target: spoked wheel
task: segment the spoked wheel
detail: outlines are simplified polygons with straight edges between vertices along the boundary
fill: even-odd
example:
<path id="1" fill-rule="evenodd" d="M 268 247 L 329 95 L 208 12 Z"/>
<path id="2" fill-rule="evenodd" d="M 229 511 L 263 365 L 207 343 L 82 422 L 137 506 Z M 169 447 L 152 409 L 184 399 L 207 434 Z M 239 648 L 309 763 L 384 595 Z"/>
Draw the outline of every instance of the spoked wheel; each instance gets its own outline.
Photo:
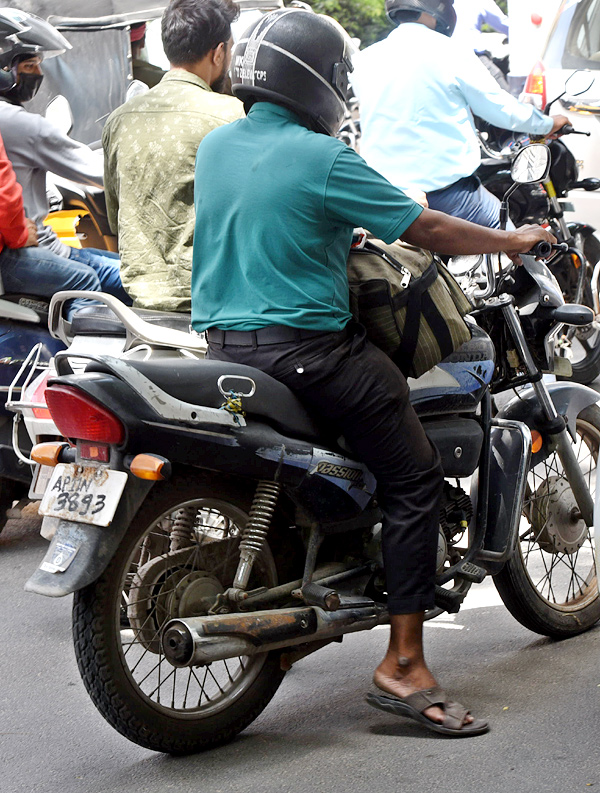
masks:
<path id="1" fill-rule="evenodd" d="M 131 525 L 127 535 L 105 572 L 95 583 L 75 594 L 73 616 L 74 645 L 80 672 L 93 702 L 111 725 L 130 740 L 152 750 L 180 754 L 198 751 L 227 741 L 251 723 L 267 705 L 283 679 L 278 653 L 234 658 L 200 667 L 176 669 L 164 658 L 159 640 L 162 627 L 171 618 L 205 615 L 218 596 L 233 583 L 238 561 L 238 547 L 247 518 L 247 508 L 237 492 L 217 479 L 200 478 L 172 483 L 152 491 Z M 275 586 L 278 579 L 272 555 L 267 546 L 254 566 L 250 588 Z"/>
<path id="2" fill-rule="evenodd" d="M 578 510 L 572 491 L 558 455 L 554 452 L 537 465 L 533 460 L 529 473 L 518 546 L 514 555 L 493 579 L 506 606 L 516 619 L 532 631 L 552 637 L 568 637 L 590 629 L 600 618 L 600 602 L 596 572 L 593 530 L 587 527 Z M 595 494 L 597 465 L 600 446 L 600 408 L 593 406 L 582 411 L 577 419 L 577 433 L 573 448 L 591 494 Z"/>

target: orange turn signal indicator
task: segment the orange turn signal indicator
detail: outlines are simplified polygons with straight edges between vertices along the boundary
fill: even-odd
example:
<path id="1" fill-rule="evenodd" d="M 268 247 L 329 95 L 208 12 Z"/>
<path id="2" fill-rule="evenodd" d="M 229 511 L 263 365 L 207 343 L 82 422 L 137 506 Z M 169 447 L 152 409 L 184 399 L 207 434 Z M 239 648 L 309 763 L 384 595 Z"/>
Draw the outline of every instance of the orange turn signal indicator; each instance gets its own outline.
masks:
<path id="1" fill-rule="evenodd" d="M 54 468 L 60 461 L 60 457 L 62 450 L 70 445 L 65 442 L 57 441 L 55 442 L 45 442 L 37 444 L 32 448 L 31 457 L 36 463 Z"/>
<path id="2" fill-rule="evenodd" d="M 135 456 L 131 462 L 129 467 L 132 474 L 141 479 L 158 481 L 168 479 L 171 472 L 171 464 L 167 459 L 158 455 L 148 454 L 141 453 Z"/>
<path id="3" fill-rule="evenodd" d="M 532 441 L 532 451 L 534 454 L 540 451 L 542 447 L 543 443 L 543 439 L 541 434 L 537 431 L 533 430 L 531 433 Z"/>

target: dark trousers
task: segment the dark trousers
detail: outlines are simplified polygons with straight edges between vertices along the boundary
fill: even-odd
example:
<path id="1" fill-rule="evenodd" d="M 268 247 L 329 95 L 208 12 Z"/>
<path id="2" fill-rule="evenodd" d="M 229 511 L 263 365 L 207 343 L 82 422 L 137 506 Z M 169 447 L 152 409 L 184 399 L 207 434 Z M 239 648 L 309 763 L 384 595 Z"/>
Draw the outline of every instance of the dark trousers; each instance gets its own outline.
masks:
<path id="1" fill-rule="evenodd" d="M 390 614 L 414 613 L 433 608 L 438 529 L 438 517 L 443 475 L 438 452 L 431 446 L 409 401 L 409 391 L 405 378 L 387 356 L 366 339 L 364 328 L 356 323 L 351 323 L 345 330 L 297 341 L 240 346 L 228 343 L 226 333 L 224 343 L 216 344 L 209 340 L 209 358 L 246 364 L 261 370 L 287 385 L 313 414 L 338 430 L 357 457 L 364 462 L 376 478 L 378 499 L 383 515 L 382 545 Z"/>

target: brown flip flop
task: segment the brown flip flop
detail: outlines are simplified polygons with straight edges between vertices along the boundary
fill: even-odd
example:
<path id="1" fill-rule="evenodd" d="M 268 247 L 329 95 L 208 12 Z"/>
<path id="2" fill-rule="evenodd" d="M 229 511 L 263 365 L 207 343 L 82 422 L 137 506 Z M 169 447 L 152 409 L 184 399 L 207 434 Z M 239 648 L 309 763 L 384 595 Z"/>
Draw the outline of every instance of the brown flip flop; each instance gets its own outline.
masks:
<path id="1" fill-rule="evenodd" d="M 489 727 L 486 721 L 479 719 L 475 720 L 471 723 L 465 723 L 465 718 L 470 712 L 458 703 L 449 701 L 444 691 L 439 686 L 419 691 L 402 698 L 387 694 L 380 694 L 368 693 L 366 697 L 367 703 L 380 710 L 400 716 L 411 718 L 433 731 L 445 735 L 455 737 L 464 737 L 480 735 L 488 731 Z M 434 721 L 425 716 L 422 712 L 433 706 L 439 706 L 445 713 L 444 721 L 440 723 Z"/>

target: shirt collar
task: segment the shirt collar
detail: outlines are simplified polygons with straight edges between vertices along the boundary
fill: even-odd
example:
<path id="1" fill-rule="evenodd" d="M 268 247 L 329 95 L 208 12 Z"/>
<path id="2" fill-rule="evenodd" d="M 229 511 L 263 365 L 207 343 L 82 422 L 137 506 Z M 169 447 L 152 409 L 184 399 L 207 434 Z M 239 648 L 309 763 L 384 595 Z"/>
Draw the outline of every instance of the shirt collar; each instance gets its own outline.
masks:
<path id="1" fill-rule="evenodd" d="M 194 74 L 182 68 L 175 68 L 168 71 L 161 80 L 161 82 L 168 81 L 181 81 L 190 83 L 208 91 L 212 91 L 212 90 L 205 80 Z"/>
<path id="2" fill-rule="evenodd" d="M 250 109 L 247 116 L 256 119 L 263 119 L 272 120 L 270 119 L 280 118 L 305 126 L 297 113 L 285 107 L 269 102 L 262 101 L 254 103 Z"/>

